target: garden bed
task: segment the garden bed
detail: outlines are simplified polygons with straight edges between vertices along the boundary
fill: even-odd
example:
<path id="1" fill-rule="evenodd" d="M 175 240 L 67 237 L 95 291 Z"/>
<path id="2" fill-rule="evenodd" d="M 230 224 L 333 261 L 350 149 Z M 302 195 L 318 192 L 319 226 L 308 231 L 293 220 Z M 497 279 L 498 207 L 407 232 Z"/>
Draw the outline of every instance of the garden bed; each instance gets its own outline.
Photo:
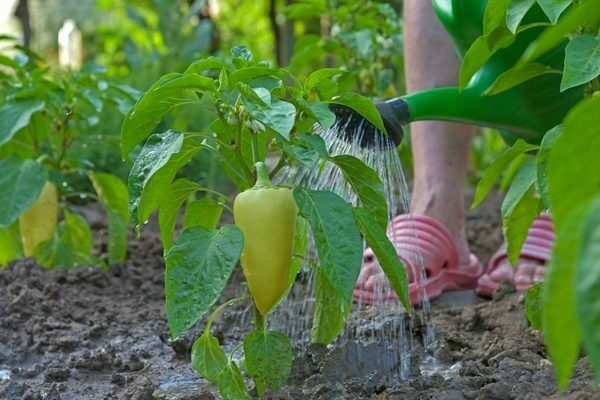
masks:
<path id="1" fill-rule="evenodd" d="M 163 265 L 159 238 L 149 228 L 140 241 L 131 241 L 129 262 L 105 272 L 95 266 L 71 271 L 41 269 L 31 260 L 18 261 L 0 272 L 0 287 L 4 288 L 0 301 L 0 399 L 219 399 L 216 389 L 196 374 L 189 363 L 189 349 L 200 328 L 194 329 L 175 342 L 169 340 L 163 297 Z M 413 367 L 412 377 L 404 382 L 398 382 L 376 367 L 386 350 L 377 345 L 351 341 L 329 348 L 313 345 L 307 348 L 297 348 L 292 374 L 286 387 L 269 398 L 296 399 L 468 399 L 561 398 L 598 399 L 592 373 L 585 359 L 580 361 L 567 393 L 557 392 L 553 369 L 544 350 L 539 332 L 530 330 L 524 315 L 522 296 L 506 285 L 492 301 L 484 301 L 467 292 L 449 294 L 433 303 L 432 320 L 438 343 L 436 354 L 439 369 L 420 370 Z M 498 244 L 500 234 L 494 206 L 480 208 L 468 216 L 468 232 L 478 254 L 485 258 Z M 214 325 L 214 332 L 227 348 L 241 338 L 243 331 L 236 322 L 243 310 L 238 308 L 225 313 Z M 354 313 L 349 319 L 349 325 L 370 323 L 364 318 L 370 314 L 363 311 Z M 229 298 L 240 289 L 235 276 L 223 299 Z M 93 212 L 87 216 L 95 230 L 103 230 L 100 220 Z M 415 343 L 419 342 L 420 330 L 417 326 Z"/>

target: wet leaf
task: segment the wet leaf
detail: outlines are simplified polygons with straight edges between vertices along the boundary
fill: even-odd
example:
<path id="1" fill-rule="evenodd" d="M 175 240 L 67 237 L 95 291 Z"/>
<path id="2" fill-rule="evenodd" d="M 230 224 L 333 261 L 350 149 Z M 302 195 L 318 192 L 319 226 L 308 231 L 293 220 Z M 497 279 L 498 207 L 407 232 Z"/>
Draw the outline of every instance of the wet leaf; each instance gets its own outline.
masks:
<path id="1" fill-rule="evenodd" d="M 91 257 L 93 241 L 91 228 L 87 222 L 82 216 L 73 213 L 66 209 L 64 211 L 64 222 L 65 230 L 62 236 L 64 243 L 69 247 L 84 256 Z"/>
<path id="2" fill-rule="evenodd" d="M 242 101 L 247 110 L 254 118 L 273 130 L 289 141 L 291 128 L 293 128 L 296 115 L 296 109 L 294 105 L 290 103 L 273 98 L 268 105 L 263 104 L 244 97 L 242 97 Z"/>
<path id="3" fill-rule="evenodd" d="M 362 242 L 357 224 L 352 214 L 352 207 L 339 196 L 329 191 L 317 191 L 296 187 L 293 193 L 301 216 L 307 220 L 311 228 L 319 258 L 319 264 L 326 275 L 330 284 L 345 301 L 352 301 L 354 288 L 362 263 Z"/>
<path id="4" fill-rule="evenodd" d="M 363 208 L 354 208 L 353 211 L 354 216 L 358 223 L 362 234 L 368 245 L 374 252 L 378 262 L 387 277 L 391 287 L 407 310 L 411 308 L 408 293 L 408 281 L 405 266 L 398 257 L 395 247 L 390 241 L 386 234 L 386 230 L 376 224 L 374 216 L 367 210 Z"/>
<path id="5" fill-rule="evenodd" d="M 52 238 L 37 245 L 34 251 L 33 255 L 39 264 L 49 268 L 54 268 L 58 266 L 62 266 L 69 269 L 73 264 L 73 253 L 61 237 L 57 231 Z"/>
<path id="6" fill-rule="evenodd" d="M 244 337 L 244 352 L 246 364 L 250 377 L 254 380 L 259 395 L 262 396 L 266 387 L 276 390 L 282 387 L 290 373 L 293 359 L 293 356 L 291 344 L 286 334 L 280 332 L 264 330 L 261 330 L 252 332 Z"/>
<path id="7" fill-rule="evenodd" d="M 5 102 L 0 108 L 0 146 L 10 141 L 17 132 L 29 124 L 32 114 L 43 109 L 45 105 L 43 101 L 32 99 L 24 99 L 22 100 L 16 100 Z"/>
<path id="8" fill-rule="evenodd" d="M 164 192 L 164 188 L 170 185 L 177 171 L 192 158 L 194 154 L 200 150 L 200 144 L 190 139 L 184 139 L 183 133 L 172 131 L 159 134 L 154 134 L 149 138 L 136 160 L 129 174 L 128 188 L 130 195 L 129 209 L 133 225 L 139 232 L 139 223 L 146 220 L 155 209 L 159 207 Z"/>
<path id="9" fill-rule="evenodd" d="M 209 331 L 205 331 L 194 343 L 192 348 L 191 357 L 192 366 L 199 374 L 212 383 L 216 384 L 220 373 L 227 365 L 227 359 L 223 349 L 220 345 L 218 339 L 211 335 Z"/>
<path id="10" fill-rule="evenodd" d="M 8 226 L 30 207 L 38 197 L 46 182 L 47 176 L 47 171 L 41 164 L 31 160 L 22 161 L 15 158 L 0 159 L 0 205 L 0 228 Z"/>
<path id="11" fill-rule="evenodd" d="M 233 225 L 226 225 L 217 231 L 199 227 L 192 227 L 184 230 L 173 245 L 166 257 L 165 291 L 167 314 L 171 337 L 176 338 L 193 325 L 213 306 L 220 296 L 239 259 L 243 246 L 243 235 L 239 229 Z"/>
<path id="12" fill-rule="evenodd" d="M 563 77 L 560 88 L 561 92 L 573 87 L 584 84 L 596 78 L 600 75 L 600 36 L 586 35 L 577 35 L 568 43 L 565 49 L 565 56 Z"/>
<path id="13" fill-rule="evenodd" d="M 248 400 L 250 399 L 244 379 L 240 371 L 235 362 L 229 362 L 225 368 L 221 372 L 218 377 L 218 385 L 220 393 L 224 400 Z"/>
<path id="14" fill-rule="evenodd" d="M 361 205 L 371 213 L 375 220 L 384 231 L 387 228 L 388 218 L 388 208 L 385 196 L 383 185 L 377 173 L 357 158 L 349 155 L 340 155 L 330 159 L 335 165 L 341 169 L 345 178 L 359 198 Z"/>

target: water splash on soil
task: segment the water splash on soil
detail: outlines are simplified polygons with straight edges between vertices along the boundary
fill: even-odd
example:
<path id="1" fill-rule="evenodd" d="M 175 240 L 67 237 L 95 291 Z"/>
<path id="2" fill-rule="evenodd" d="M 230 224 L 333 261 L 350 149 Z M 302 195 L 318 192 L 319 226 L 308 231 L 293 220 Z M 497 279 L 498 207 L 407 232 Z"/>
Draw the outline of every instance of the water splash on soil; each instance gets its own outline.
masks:
<path id="1" fill-rule="evenodd" d="M 343 344 L 352 341 L 358 341 L 367 345 L 373 343 L 380 345 L 387 350 L 381 354 L 386 370 L 392 378 L 403 380 L 409 377 L 414 366 L 413 360 L 426 360 L 427 368 L 433 370 L 437 368 L 435 359 L 432 355 L 437 340 L 430 322 L 430 305 L 426 292 L 421 295 L 425 300 L 413 316 L 407 315 L 398 301 L 383 301 L 383 286 L 375 290 L 378 299 L 373 305 L 357 304 L 356 309 L 365 316 L 364 324 L 345 329 L 338 339 L 336 344 Z M 389 209 L 389 222 L 397 215 L 409 212 L 410 198 L 408 187 L 396 147 L 391 140 L 382 135 L 375 135 L 373 145 L 368 147 L 361 146 L 367 123 L 363 122 L 351 129 L 357 131 L 355 136 L 342 135 L 348 128 L 348 121 L 338 120 L 334 126 L 327 130 L 317 128 L 317 132 L 324 140 L 331 156 L 346 154 L 357 157 L 377 172 L 382 180 Z M 314 308 L 313 277 L 312 269 L 304 265 L 299 277 L 300 284 L 296 284 L 286 300 L 275 313 L 272 320 L 272 328 L 288 333 L 293 340 L 299 343 L 309 343 Z M 287 167 L 281 170 L 275 178 L 276 183 L 301 184 L 316 190 L 329 190 L 337 194 L 353 205 L 358 205 L 357 197 L 343 177 L 342 171 L 332 163 L 328 162 L 320 168 L 311 169 L 300 166 Z M 422 343 L 416 346 L 413 333 L 418 321 L 422 334 Z M 316 257 L 314 243 L 310 243 L 309 257 Z M 426 275 L 421 261 L 420 269 L 423 279 Z M 356 352 L 357 361 L 361 359 L 361 353 Z M 415 354 L 417 347 L 420 354 Z"/>

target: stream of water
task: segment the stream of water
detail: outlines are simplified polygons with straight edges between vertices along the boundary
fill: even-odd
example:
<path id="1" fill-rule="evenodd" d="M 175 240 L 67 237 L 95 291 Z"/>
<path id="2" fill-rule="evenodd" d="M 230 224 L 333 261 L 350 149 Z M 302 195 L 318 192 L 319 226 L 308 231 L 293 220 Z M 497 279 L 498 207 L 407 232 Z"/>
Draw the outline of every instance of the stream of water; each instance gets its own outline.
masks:
<path id="1" fill-rule="evenodd" d="M 420 366 L 429 369 L 435 369 L 435 358 L 431 355 L 435 344 L 435 335 L 430 323 L 430 303 L 425 292 L 422 297 L 426 299 L 412 316 L 407 315 L 398 300 L 384 301 L 382 296 L 384 287 L 376 288 L 377 300 L 373 305 L 356 304 L 358 323 L 346 328 L 335 344 L 342 345 L 349 341 L 359 341 L 366 344 L 375 342 L 387 350 L 380 356 L 385 358 L 384 364 L 387 371 L 392 378 L 403 380 L 409 378 L 415 359 L 419 360 Z M 362 146 L 367 122 L 363 121 L 350 127 L 348 120 L 338 119 L 335 125 L 325 131 L 317 128 L 317 132 L 324 140 L 331 156 L 346 154 L 357 157 L 378 173 L 383 183 L 389 210 L 389 221 L 399 214 L 408 213 L 410 204 L 410 194 L 396 147 L 391 140 L 382 135 L 376 135 L 371 146 Z M 313 269 L 304 265 L 300 276 L 301 284 L 294 285 L 294 290 L 285 302 L 279 306 L 272 319 L 272 328 L 285 332 L 296 342 L 309 343 L 314 306 L 313 281 Z M 327 163 L 321 168 L 309 168 L 298 166 L 283 168 L 275 178 L 276 183 L 300 184 L 316 190 L 329 190 L 337 194 L 353 205 L 358 205 L 357 197 L 343 177 L 341 170 L 332 163 Z M 418 323 L 423 341 L 416 344 L 413 333 Z M 316 259 L 315 246 L 311 242 L 308 256 Z M 425 271 L 421 261 L 420 270 L 424 277 Z M 357 354 L 357 362 L 363 356 Z M 348 135 L 348 129 L 352 129 L 353 133 Z"/>

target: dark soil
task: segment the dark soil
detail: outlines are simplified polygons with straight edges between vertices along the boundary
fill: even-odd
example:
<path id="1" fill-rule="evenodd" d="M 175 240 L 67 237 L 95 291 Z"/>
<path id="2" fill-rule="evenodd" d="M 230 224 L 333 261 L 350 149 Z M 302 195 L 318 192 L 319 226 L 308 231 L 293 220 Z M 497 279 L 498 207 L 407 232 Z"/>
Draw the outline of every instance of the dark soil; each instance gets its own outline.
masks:
<path id="1" fill-rule="evenodd" d="M 95 266 L 71 271 L 41 269 L 31 260 L 17 261 L 0 273 L 0 399 L 218 399 L 217 390 L 197 375 L 189 365 L 189 349 L 202 324 L 175 343 L 169 340 L 163 300 L 163 267 L 160 242 L 155 234 L 147 234 L 139 241 L 131 241 L 129 262 L 105 272 Z M 380 367 L 383 353 L 387 351 L 377 344 L 351 341 L 329 348 L 314 345 L 297 349 L 293 371 L 287 386 L 271 398 L 294 399 L 540 399 L 548 398 L 600 399 L 591 371 L 585 359 L 580 360 L 569 390 L 563 394 L 557 391 L 552 364 L 548 361 L 539 332 L 530 330 L 524 316 L 522 296 L 506 285 L 492 301 L 484 301 L 469 293 L 451 294 L 433 304 L 432 320 L 438 343 L 435 352 L 439 368 L 413 369 L 411 378 L 403 382 L 390 377 Z M 491 201 L 475 212 L 469 213 L 467 230 L 475 250 L 485 261 L 499 245 L 501 238 L 496 210 L 497 202 Z M 215 322 L 215 333 L 225 346 L 232 346 L 241 336 L 244 330 L 236 322 L 243 311 L 238 308 Z M 369 310 L 352 314 L 349 324 L 357 325 L 368 323 Z M 96 231 L 103 231 L 102 217 L 88 211 L 88 218 Z M 231 298 L 239 288 L 235 276 L 225 298 Z M 417 343 L 421 328 L 417 326 L 415 333 Z M 98 242 L 98 250 L 102 252 L 106 245 Z"/>

